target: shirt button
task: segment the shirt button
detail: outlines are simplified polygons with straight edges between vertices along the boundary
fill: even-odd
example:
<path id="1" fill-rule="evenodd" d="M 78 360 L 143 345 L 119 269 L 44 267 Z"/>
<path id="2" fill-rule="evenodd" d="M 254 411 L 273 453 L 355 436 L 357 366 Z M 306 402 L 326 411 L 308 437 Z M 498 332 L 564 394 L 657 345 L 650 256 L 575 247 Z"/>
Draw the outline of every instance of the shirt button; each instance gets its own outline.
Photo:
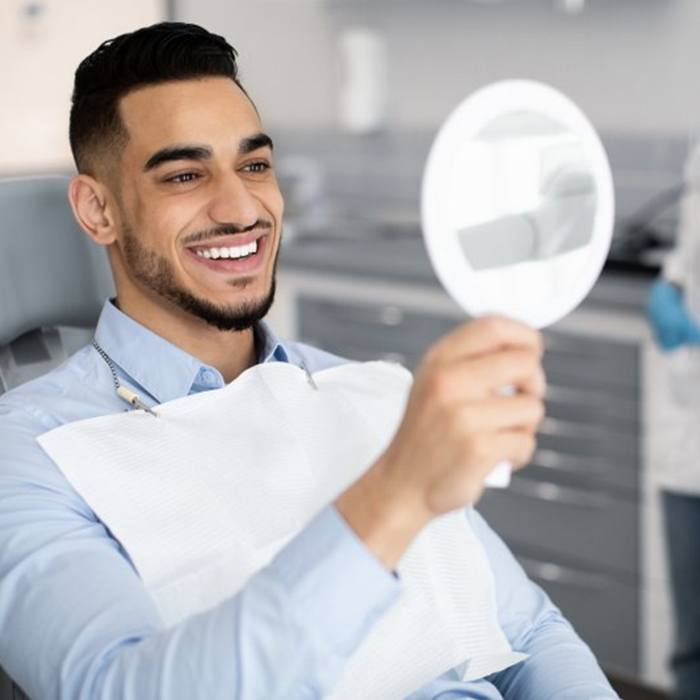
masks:
<path id="1" fill-rule="evenodd" d="M 203 383 L 209 386 L 213 386 L 216 382 L 216 378 L 214 372 L 210 369 L 204 369 L 202 372 L 202 379 Z"/>

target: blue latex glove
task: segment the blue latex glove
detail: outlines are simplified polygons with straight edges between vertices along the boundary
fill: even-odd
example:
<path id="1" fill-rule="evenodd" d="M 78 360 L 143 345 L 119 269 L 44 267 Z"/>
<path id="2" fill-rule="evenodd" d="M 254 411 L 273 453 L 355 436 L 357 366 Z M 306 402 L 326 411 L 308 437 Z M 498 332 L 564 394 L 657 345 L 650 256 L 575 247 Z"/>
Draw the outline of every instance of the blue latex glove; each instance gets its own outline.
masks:
<path id="1" fill-rule="evenodd" d="M 659 280 L 652 285 L 648 301 L 648 312 L 651 325 L 656 339 L 662 350 L 671 351 L 685 344 L 700 344 L 700 329 L 691 317 L 687 310 L 680 289 L 665 280 Z"/>

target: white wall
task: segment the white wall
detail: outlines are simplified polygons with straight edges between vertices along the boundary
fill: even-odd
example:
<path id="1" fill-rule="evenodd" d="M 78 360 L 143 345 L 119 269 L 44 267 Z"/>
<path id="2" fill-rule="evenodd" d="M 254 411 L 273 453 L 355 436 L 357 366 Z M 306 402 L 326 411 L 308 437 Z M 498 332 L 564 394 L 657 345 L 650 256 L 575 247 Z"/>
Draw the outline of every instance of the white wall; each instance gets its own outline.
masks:
<path id="1" fill-rule="evenodd" d="M 700 40 L 700 2 L 696 0 L 589 0 L 586 12 L 573 18 L 554 11 L 553 0 L 505 0 L 503 4 L 485 5 L 459 0 L 177 0 L 177 17 L 200 23 L 227 36 L 240 51 L 243 77 L 261 108 L 266 121 L 277 127 L 300 128 L 336 125 L 338 70 L 334 47 L 341 28 L 360 23 L 385 30 L 389 47 L 391 124 L 398 127 L 425 128 L 435 127 L 462 96 L 481 84 L 503 77 L 526 77 L 544 80 L 561 88 L 577 101 L 602 131 L 686 135 L 700 124 Z"/>
<path id="2" fill-rule="evenodd" d="M 94 0 L 61 0 L 62 3 L 42 1 L 31 3 L 0 0 L 0 136 L 0 175 L 27 172 L 72 169 L 72 161 L 68 139 L 68 122 L 74 73 L 80 61 L 106 39 L 140 26 L 150 24 L 165 18 L 166 0 L 112 0 L 100 3 L 98 12 Z"/>

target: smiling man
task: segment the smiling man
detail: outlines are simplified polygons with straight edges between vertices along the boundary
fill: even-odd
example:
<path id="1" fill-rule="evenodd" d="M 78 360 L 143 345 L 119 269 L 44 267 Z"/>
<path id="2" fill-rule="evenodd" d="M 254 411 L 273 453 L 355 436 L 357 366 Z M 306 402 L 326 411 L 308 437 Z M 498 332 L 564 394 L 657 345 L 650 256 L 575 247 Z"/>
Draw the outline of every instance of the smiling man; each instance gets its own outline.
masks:
<path id="1" fill-rule="evenodd" d="M 398 383 L 405 387 L 405 371 L 350 364 L 323 351 L 277 338 L 262 319 L 272 304 L 284 206 L 273 169 L 273 145 L 238 78 L 234 51 L 224 39 L 193 25 L 166 22 L 106 42 L 82 62 L 76 73 L 70 136 L 78 171 L 68 193 L 78 222 L 93 242 L 107 248 L 117 290 L 116 298 L 105 302 L 93 343 L 58 369 L 0 397 L 0 663 L 32 698 L 257 698 L 286 700 L 332 696 L 360 700 L 347 689 L 372 671 L 381 685 L 362 696 L 389 700 L 406 695 L 404 677 L 422 678 L 411 698 L 580 698 L 616 698 L 592 655 L 540 588 L 531 583 L 506 547 L 471 507 L 479 499 L 487 473 L 504 457 L 518 467 L 528 462 L 544 408 L 541 336 L 518 323 L 490 317 L 459 328 L 433 345 L 399 403 L 396 426 L 379 439 L 371 435 L 385 419 L 376 409 Z M 174 566 L 201 553 L 163 545 L 147 522 L 134 539 L 125 536 L 125 521 L 102 516 L 103 508 L 71 482 L 37 442 L 44 433 L 85 419 L 122 413 L 125 406 L 114 385 L 138 394 L 143 406 L 165 412 L 168 402 L 204 392 L 215 401 L 240 389 L 246 400 L 228 406 L 223 430 L 238 437 L 253 463 L 232 452 L 229 474 L 253 470 L 253 479 L 236 487 L 234 504 L 218 503 L 235 522 L 253 493 L 271 491 L 269 509 L 249 514 L 276 525 L 280 489 L 270 475 L 294 470 L 294 455 L 315 465 L 318 483 L 357 459 L 365 442 L 378 454 L 318 509 L 304 512 L 303 521 L 274 535 L 275 555 L 222 599 L 174 622 L 165 619 L 162 599 L 140 574 L 159 562 Z M 289 367 L 311 382 L 298 384 L 300 414 L 308 410 L 322 430 L 299 450 L 289 428 L 296 415 L 259 410 L 265 387 L 251 382 L 251 369 Z M 144 495 L 129 505 L 133 516 L 167 505 L 184 543 L 201 530 L 202 549 L 215 537 L 189 491 L 166 491 Z M 208 468 L 194 413 L 188 427 L 194 447 L 188 466 L 194 475 Z M 348 413 L 349 400 L 335 401 L 333 390 L 350 376 L 364 398 Z M 137 476 L 170 466 L 155 459 L 111 471 L 115 485 L 134 465 Z M 385 635 L 386 666 L 379 668 L 367 650 L 376 629 Z M 427 601 L 413 584 L 424 575 L 435 589 L 455 593 Z M 154 539 L 153 561 L 139 551 L 141 541 Z M 106 457 L 98 450 L 89 456 L 97 473 Z M 458 637 L 467 653 L 447 661 Z M 503 397 L 504 384 L 518 390 Z"/>
<path id="2" fill-rule="evenodd" d="M 220 371 L 227 382 L 253 363 L 252 326 L 268 312 L 274 296 L 274 274 L 281 229 L 283 202 L 272 166 L 272 139 L 262 131 L 257 111 L 236 80 L 221 74 L 221 67 L 204 52 L 192 56 L 192 67 L 173 67 L 175 73 L 203 71 L 196 79 L 168 80 L 161 65 L 146 66 L 138 85 L 127 91 L 120 83 L 122 76 L 110 75 L 109 56 L 119 56 L 120 40 L 99 50 L 78 69 L 71 122 L 71 142 L 80 174 L 71 184 L 70 197 L 77 218 L 96 243 L 107 246 L 118 292 L 119 308 L 127 315 Z M 235 56 L 222 54 L 218 60 L 231 77 L 235 74 Z M 242 331 L 233 347 L 230 334 L 220 331 Z M 103 89 L 88 80 L 104 82 L 111 87 Z M 100 61 L 102 70 L 97 72 L 90 62 Z M 104 103 L 123 91 L 122 99 Z M 103 117 L 95 119 L 95 110 L 103 111 Z M 191 41 L 197 37 L 183 33 Z"/>

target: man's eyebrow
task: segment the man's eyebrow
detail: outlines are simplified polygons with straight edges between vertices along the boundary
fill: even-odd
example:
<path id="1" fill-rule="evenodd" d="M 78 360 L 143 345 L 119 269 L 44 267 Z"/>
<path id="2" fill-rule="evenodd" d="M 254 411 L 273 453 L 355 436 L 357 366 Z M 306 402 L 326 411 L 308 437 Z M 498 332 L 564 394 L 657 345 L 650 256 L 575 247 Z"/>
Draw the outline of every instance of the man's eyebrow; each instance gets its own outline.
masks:
<path id="1" fill-rule="evenodd" d="M 151 156 L 146 163 L 143 170 L 147 172 L 168 161 L 189 160 L 204 160 L 211 159 L 213 155 L 212 149 L 206 146 L 192 145 L 175 145 L 161 149 Z M 252 136 L 244 138 L 240 141 L 238 150 L 240 155 L 244 155 L 265 147 L 273 149 L 273 142 L 269 135 L 261 132 Z"/>
<path id="2" fill-rule="evenodd" d="M 178 145 L 162 148 L 150 157 L 143 168 L 145 173 L 168 161 L 187 160 L 204 160 L 211 159 L 213 154 L 211 148 L 205 146 L 189 145 Z"/>
<path id="3" fill-rule="evenodd" d="M 273 150 L 273 142 L 269 135 L 262 132 L 243 139 L 240 142 L 238 150 L 240 155 L 245 155 L 261 148 L 267 147 Z"/>

